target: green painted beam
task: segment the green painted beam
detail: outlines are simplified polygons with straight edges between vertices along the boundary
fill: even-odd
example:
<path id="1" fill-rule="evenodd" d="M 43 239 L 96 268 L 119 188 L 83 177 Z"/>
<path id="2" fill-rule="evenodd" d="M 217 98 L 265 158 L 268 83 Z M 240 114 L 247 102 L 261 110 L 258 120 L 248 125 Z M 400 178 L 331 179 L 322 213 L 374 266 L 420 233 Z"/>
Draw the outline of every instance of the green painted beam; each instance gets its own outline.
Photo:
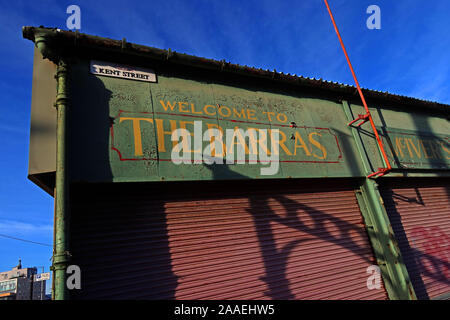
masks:
<path id="1" fill-rule="evenodd" d="M 373 247 L 375 256 L 377 260 L 390 299 L 397 300 L 413 300 L 417 299 L 399 248 L 396 240 L 376 182 L 372 179 L 365 179 L 363 184 L 357 197 L 365 222 L 368 234 Z"/>
<path id="2" fill-rule="evenodd" d="M 389 298 L 395 300 L 413 300 L 417 299 L 406 268 L 404 263 L 387 214 L 383 202 L 381 195 L 378 189 L 378 185 L 374 179 L 365 178 L 357 194 L 357 198 L 362 212 L 367 230 L 374 252 Z M 362 162 L 367 175 L 373 171 L 367 152 L 359 132 L 357 128 L 349 127 L 356 144 Z M 347 101 L 342 102 L 344 112 L 349 122 L 354 119 Z"/>

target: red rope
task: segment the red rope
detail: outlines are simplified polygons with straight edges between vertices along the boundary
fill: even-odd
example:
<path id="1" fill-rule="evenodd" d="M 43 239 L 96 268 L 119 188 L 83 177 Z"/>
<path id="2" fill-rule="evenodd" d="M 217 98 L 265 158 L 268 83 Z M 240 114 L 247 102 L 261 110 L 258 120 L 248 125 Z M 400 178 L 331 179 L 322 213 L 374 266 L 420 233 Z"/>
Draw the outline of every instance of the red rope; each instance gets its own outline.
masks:
<path id="1" fill-rule="evenodd" d="M 343 42 L 335 21 L 327 0 L 324 0 L 326 6 L 332 21 L 335 30 L 338 37 L 345 56 L 351 72 L 355 82 L 361 99 L 364 107 L 367 113 L 367 117 L 370 123 L 374 133 L 381 152 L 387 167 L 388 168 L 382 168 L 377 172 L 368 176 L 370 177 L 378 174 L 385 175 L 388 171 L 392 169 L 381 140 L 372 118 L 371 114 L 367 105 L 355 73 L 349 58 Z"/>

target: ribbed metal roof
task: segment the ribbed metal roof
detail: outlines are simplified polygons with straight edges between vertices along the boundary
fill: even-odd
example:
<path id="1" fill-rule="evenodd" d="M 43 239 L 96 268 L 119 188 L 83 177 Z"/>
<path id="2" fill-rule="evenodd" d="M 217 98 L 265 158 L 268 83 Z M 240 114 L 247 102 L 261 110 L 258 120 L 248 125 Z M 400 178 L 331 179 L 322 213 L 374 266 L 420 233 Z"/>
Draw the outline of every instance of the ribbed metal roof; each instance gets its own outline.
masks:
<path id="1" fill-rule="evenodd" d="M 121 40 L 116 40 L 89 35 L 77 32 L 68 31 L 52 28 L 38 27 L 23 27 L 23 37 L 32 41 L 39 36 L 47 37 L 51 46 L 57 48 L 59 52 L 70 52 L 72 49 L 94 51 L 106 51 L 119 53 L 123 55 L 136 55 L 150 59 L 154 59 L 170 63 L 188 65 L 194 67 L 222 72 L 231 72 L 246 76 L 251 76 L 295 84 L 304 87 L 314 88 L 329 91 L 346 98 L 358 98 L 357 90 L 355 86 L 327 80 L 305 77 L 294 74 L 279 72 L 276 70 L 265 70 L 258 68 L 230 63 L 223 60 L 215 60 L 177 52 L 170 49 L 160 49 L 152 47 L 135 44 L 127 42 L 125 38 Z M 450 106 L 442 103 L 414 98 L 380 91 L 364 88 L 362 89 L 366 99 L 371 99 L 380 100 L 389 105 L 395 106 L 397 104 L 408 105 L 415 108 L 424 108 L 446 113 L 450 116 Z"/>

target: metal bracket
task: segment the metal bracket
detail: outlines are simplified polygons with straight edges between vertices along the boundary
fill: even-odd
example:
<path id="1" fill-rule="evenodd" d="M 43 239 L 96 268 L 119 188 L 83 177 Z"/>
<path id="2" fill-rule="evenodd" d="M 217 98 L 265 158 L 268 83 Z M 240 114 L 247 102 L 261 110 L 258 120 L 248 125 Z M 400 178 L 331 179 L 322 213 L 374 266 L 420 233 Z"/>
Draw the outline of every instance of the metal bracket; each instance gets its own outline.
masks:
<path id="1" fill-rule="evenodd" d="M 389 173 L 390 171 L 390 169 L 386 168 L 378 168 L 378 171 L 371 174 L 367 176 L 367 178 L 378 177 L 384 176 L 385 175 Z"/>
<path id="2" fill-rule="evenodd" d="M 348 125 L 349 126 L 350 126 L 354 123 L 362 120 L 357 126 L 358 127 L 360 126 L 369 120 L 370 116 L 370 114 L 368 113 L 364 114 L 358 114 L 358 117 L 350 122 Z"/>

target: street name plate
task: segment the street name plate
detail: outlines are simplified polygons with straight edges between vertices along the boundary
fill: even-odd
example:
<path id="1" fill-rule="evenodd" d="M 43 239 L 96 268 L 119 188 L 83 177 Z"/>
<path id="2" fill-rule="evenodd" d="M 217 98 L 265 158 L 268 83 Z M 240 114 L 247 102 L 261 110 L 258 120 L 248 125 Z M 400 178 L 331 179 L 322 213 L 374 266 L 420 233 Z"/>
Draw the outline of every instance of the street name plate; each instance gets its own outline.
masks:
<path id="1" fill-rule="evenodd" d="M 150 69 L 129 66 L 106 62 L 91 60 L 90 65 L 90 71 L 92 74 L 104 76 L 114 77 L 147 82 L 156 82 L 156 75 L 154 71 Z"/>

